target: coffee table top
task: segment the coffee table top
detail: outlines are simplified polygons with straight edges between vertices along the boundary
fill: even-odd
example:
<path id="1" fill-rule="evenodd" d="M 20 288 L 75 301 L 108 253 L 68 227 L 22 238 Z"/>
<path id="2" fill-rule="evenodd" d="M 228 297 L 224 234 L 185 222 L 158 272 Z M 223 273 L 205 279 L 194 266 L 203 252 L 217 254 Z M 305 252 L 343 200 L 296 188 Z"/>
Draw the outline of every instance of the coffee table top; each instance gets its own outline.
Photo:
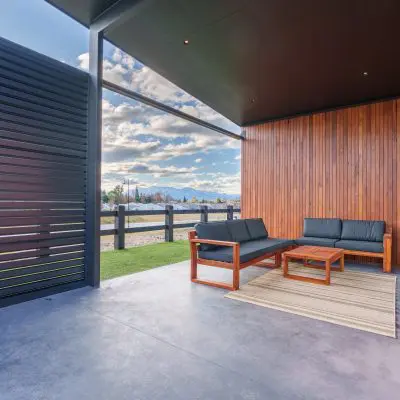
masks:
<path id="1" fill-rule="evenodd" d="M 301 246 L 297 248 L 283 253 L 284 257 L 286 255 L 293 258 L 298 258 L 315 260 L 320 261 L 334 261 L 341 257 L 344 251 L 343 249 L 335 248 L 324 247 L 312 246 Z"/>

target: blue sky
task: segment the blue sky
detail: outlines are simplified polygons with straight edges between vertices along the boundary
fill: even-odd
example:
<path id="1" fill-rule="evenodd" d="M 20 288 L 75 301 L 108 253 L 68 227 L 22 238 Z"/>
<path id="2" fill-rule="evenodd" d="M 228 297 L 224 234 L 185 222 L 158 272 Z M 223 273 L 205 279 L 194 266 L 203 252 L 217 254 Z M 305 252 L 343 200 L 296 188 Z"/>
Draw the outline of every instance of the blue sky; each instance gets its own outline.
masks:
<path id="1" fill-rule="evenodd" d="M 102 187 L 109 190 L 125 178 L 132 178 L 140 187 L 156 185 L 161 186 L 190 187 L 202 190 L 218 191 L 224 193 L 240 193 L 240 144 L 236 141 L 165 113 L 105 90 L 103 96 L 103 159 L 102 166 L 103 176 Z M 79 68 L 88 69 L 88 30 L 42 0 L 13 0 L 2 2 L 0 17 L 0 36 Z M 125 54 L 107 42 L 105 46 L 104 77 L 109 80 L 220 126 L 239 133 L 240 129 L 234 124 L 142 64 L 137 60 Z"/>

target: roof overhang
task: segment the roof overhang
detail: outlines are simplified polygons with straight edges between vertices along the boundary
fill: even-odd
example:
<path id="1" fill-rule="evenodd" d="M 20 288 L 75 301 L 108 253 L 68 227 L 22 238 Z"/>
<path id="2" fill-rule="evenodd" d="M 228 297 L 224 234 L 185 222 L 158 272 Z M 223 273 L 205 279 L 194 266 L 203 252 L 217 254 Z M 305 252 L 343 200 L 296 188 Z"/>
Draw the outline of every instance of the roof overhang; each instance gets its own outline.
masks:
<path id="1" fill-rule="evenodd" d="M 46 0 L 86 26 L 99 22 L 107 10 L 116 10 L 115 17 L 105 31 L 105 38 L 186 91 L 241 126 L 257 122 L 396 96 L 400 95 L 400 54 L 398 50 L 400 2 L 396 0 L 344 0 L 326 1 L 300 0 L 291 2 L 278 0 L 107 0 Z M 190 44 L 183 45 L 186 38 Z"/>

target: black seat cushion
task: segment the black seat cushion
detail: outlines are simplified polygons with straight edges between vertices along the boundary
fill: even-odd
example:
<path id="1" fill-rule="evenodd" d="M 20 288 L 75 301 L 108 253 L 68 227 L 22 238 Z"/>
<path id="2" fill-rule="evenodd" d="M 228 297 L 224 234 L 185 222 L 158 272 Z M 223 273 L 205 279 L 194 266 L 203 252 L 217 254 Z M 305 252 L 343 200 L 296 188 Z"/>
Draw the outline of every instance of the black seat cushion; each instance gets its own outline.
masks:
<path id="1" fill-rule="evenodd" d="M 261 218 L 256 218 L 252 219 L 245 219 L 246 224 L 250 235 L 251 239 L 267 238 L 268 237 L 268 233 L 263 221 Z"/>
<path id="2" fill-rule="evenodd" d="M 249 232 L 248 231 L 247 226 L 245 220 L 242 220 L 238 219 L 240 220 L 235 220 L 227 221 L 226 224 L 233 242 L 243 242 L 251 240 L 251 237 Z"/>
<path id="3" fill-rule="evenodd" d="M 321 246 L 324 247 L 335 247 L 335 242 L 339 239 L 335 239 L 316 237 L 302 237 L 295 240 L 296 244 L 301 245 Z"/>
<path id="4" fill-rule="evenodd" d="M 195 224 L 195 228 L 196 232 L 199 239 L 205 239 L 225 241 L 229 241 L 229 242 L 233 241 L 225 221 L 220 222 L 204 223 Z M 209 250 L 214 249 L 219 246 L 205 244 L 201 244 L 200 248 L 205 251 Z"/>
<path id="5" fill-rule="evenodd" d="M 352 220 L 343 220 L 341 239 L 344 240 L 372 241 L 375 242 L 383 242 L 383 238 L 385 230 L 385 221 L 374 221 Z"/>
<path id="6" fill-rule="evenodd" d="M 316 218 L 304 218 L 304 237 L 316 237 L 336 239 L 340 239 L 341 235 L 341 226 L 342 224 L 340 219 Z"/>
<path id="7" fill-rule="evenodd" d="M 277 239 L 260 239 L 243 243 L 240 244 L 240 262 L 243 263 L 268 253 L 271 253 L 278 250 L 284 249 L 294 244 L 293 240 Z M 199 257 L 201 258 L 232 263 L 233 261 L 233 251 L 232 247 L 219 247 L 219 248 L 207 251 L 199 250 Z"/>
<path id="8" fill-rule="evenodd" d="M 335 247 L 349 250 L 360 251 L 370 252 L 377 253 L 383 253 L 384 250 L 382 242 L 365 241 L 347 240 L 340 240 L 335 243 Z"/>

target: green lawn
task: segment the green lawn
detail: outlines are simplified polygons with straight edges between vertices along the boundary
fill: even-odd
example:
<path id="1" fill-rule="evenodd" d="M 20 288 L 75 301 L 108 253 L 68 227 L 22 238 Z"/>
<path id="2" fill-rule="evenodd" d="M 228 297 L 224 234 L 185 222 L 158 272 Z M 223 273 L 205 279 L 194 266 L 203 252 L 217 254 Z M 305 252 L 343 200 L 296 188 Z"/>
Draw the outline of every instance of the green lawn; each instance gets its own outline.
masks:
<path id="1" fill-rule="evenodd" d="M 182 261 L 190 258 L 188 241 L 183 240 L 167 243 L 159 243 L 142 246 L 134 247 L 127 249 L 101 252 L 101 278 L 102 280 L 143 271 L 157 267 Z"/>

